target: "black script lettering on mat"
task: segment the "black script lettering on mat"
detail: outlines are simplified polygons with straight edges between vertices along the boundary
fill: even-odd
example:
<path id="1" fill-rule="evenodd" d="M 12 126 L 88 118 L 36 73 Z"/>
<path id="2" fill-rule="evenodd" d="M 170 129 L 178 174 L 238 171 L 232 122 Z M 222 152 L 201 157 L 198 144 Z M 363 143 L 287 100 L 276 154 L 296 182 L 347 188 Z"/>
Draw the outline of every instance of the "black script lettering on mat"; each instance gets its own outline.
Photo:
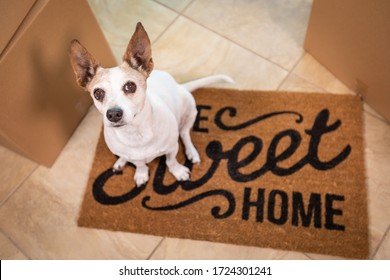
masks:
<path id="1" fill-rule="evenodd" d="M 305 134 L 310 137 L 308 149 L 305 156 L 289 167 L 282 167 L 277 164 L 292 156 L 301 144 L 302 136 L 297 130 L 288 129 L 275 134 L 266 152 L 266 160 L 262 167 L 248 174 L 244 172 L 245 167 L 257 160 L 264 147 L 262 139 L 254 135 L 249 135 L 242 138 L 229 150 L 225 150 L 222 142 L 215 140 L 209 142 L 205 149 L 206 156 L 211 160 L 211 164 L 205 174 L 197 180 L 182 182 L 177 182 L 167 185 L 163 184 L 167 169 L 165 163 L 165 157 L 161 157 L 153 178 L 153 192 L 159 195 L 168 195 L 173 193 L 179 188 L 188 192 L 199 189 L 211 179 L 220 166 L 221 161 L 226 160 L 228 173 L 233 182 L 252 182 L 269 171 L 276 176 L 286 176 L 294 174 L 307 165 L 321 171 L 333 169 L 347 158 L 351 152 L 351 148 L 349 144 L 330 160 L 322 161 L 318 155 L 319 146 L 323 135 L 337 130 L 341 125 L 340 119 L 328 125 L 330 113 L 328 109 L 322 109 L 317 115 L 311 128 L 305 130 Z M 250 200 L 252 188 L 246 187 L 242 190 L 244 199 L 242 203 L 242 221 L 248 220 L 250 216 L 250 209 L 256 208 L 256 213 L 254 218 L 258 222 L 268 221 L 277 225 L 283 225 L 290 219 L 293 226 L 313 227 L 344 231 L 346 226 L 334 223 L 335 216 L 342 216 L 343 212 L 339 205 L 344 201 L 344 196 L 333 194 L 322 194 L 312 193 L 306 202 L 300 192 L 293 192 L 291 196 L 285 192 L 277 189 L 267 190 L 261 186 L 257 186 L 257 200 Z M 221 197 L 227 200 L 227 210 L 215 205 L 211 210 L 211 215 L 217 219 L 229 218 L 236 210 L 236 200 L 234 194 L 227 190 L 218 188 L 199 193 L 192 197 L 176 204 L 152 206 L 152 196 L 145 196 L 142 200 L 142 206 L 146 209 L 154 211 L 169 211 L 183 208 L 209 197 Z M 271 118 L 283 116 L 295 119 L 296 124 L 302 123 L 303 115 L 297 112 L 291 111 L 272 112 L 237 124 L 228 124 L 223 120 L 236 117 L 238 111 L 233 107 L 228 106 L 218 110 L 214 118 L 215 125 L 223 131 L 237 131 Z M 110 196 L 105 192 L 104 187 L 107 181 L 114 176 L 122 176 L 109 169 L 98 176 L 93 185 L 93 195 L 96 201 L 105 205 L 115 205 L 127 202 L 140 195 L 147 186 L 135 187 L 126 193 L 118 196 Z M 204 111 L 213 109 L 208 105 L 198 105 L 198 115 L 193 128 L 194 132 L 208 133 L 208 128 L 202 122 L 209 121 L 208 117 L 204 115 Z M 285 138 L 289 140 L 290 145 L 277 155 L 276 151 L 279 144 Z M 240 151 L 248 145 L 253 148 L 251 153 L 244 158 L 239 160 Z M 192 163 L 186 159 L 185 165 L 192 170 Z M 322 211 L 324 211 L 325 221 L 321 221 Z"/>

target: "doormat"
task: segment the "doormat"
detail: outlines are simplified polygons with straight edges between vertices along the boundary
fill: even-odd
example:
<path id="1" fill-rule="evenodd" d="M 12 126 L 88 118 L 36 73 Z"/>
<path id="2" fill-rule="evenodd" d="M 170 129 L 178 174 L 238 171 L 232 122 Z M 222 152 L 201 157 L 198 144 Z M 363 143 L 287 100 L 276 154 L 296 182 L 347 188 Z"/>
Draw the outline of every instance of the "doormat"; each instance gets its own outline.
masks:
<path id="1" fill-rule="evenodd" d="M 135 187 L 133 166 L 127 165 L 121 174 L 114 174 L 111 169 L 117 158 L 106 147 L 103 136 L 99 140 L 78 222 L 79 226 L 180 238 L 317 253 L 360 259 L 368 257 L 368 226 L 363 145 L 362 104 L 356 96 L 298 93 L 246 91 L 207 88 L 198 90 L 193 94 L 197 103 L 198 115 L 192 131 L 192 139 L 201 157 L 201 164 L 194 165 L 185 158 L 182 146 L 177 159 L 192 170 L 191 181 L 178 183 L 167 170 L 164 156 L 149 163 L 150 179 L 146 186 Z"/>

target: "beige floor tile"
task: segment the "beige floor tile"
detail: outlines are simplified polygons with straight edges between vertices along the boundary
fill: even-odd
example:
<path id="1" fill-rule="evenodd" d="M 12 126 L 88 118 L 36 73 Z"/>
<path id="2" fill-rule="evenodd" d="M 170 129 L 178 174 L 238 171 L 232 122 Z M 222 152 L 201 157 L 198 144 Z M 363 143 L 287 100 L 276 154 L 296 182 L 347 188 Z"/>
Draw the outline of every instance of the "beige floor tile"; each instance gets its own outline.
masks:
<path id="1" fill-rule="evenodd" d="M 390 161 L 390 126 L 384 122 L 366 113 L 365 116 L 365 133 L 366 149 L 365 147 L 368 191 L 368 199 L 369 221 L 371 235 L 370 237 L 371 251 L 376 249 L 380 240 L 390 224 L 390 188 L 390 175 L 389 171 Z"/>
<path id="2" fill-rule="evenodd" d="M 326 255 L 310 253 L 311 254 L 307 254 L 307 255 L 310 259 L 317 260 L 344 260 L 346 259 L 339 256 Z"/>
<path id="3" fill-rule="evenodd" d="M 378 229 L 375 224 L 376 223 L 370 222 L 369 229 L 369 240 L 370 250 L 370 254 L 369 258 L 371 259 L 373 258 L 375 253 L 380 245 L 380 244 L 384 237 L 384 233 L 382 229 Z M 371 207 L 369 204 L 369 208 Z M 370 214 L 369 217 L 370 219 Z"/>
<path id="4" fill-rule="evenodd" d="M 213 1 L 203 0 L 196 0 L 185 10 L 184 14 L 192 19 L 243 46 L 289 70 L 294 66 L 301 56 L 303 52 L 303 43 L 305 35 L 312 2 L 311 0 L 303 0 L 291 1 L 287 0 L 279 1 L 270 1 L 266 0 L 254 1 L 246 0 L 242 1 L 228 0 L 217 0 Z"/>
<path id="5" fill-rule="evenodd" d="M 236 81 L 236 85 L 225 85 L 231 89 L 232 87 L 244 89 L 262 89 L 275 90 L 286 76 L 288 72 L 281 68 L 255 55 L 251 52 L 183 17 L 180 17 L 159 39 L 153 46 L 154 60 L 156 69 L 168 71 L 172 75 L 180 82 L 186 81 L 212 74 L 228 74 Z"/>
<path id="6" fill-rule="evenodd" d="M 323 89 L 311 83 L 296 75 L 292 73 L 290 73 L 286 80 L 282 83 L 278 90 L 284 91 L 299 92 L 324 93 L 327 92 Z"/>
<path id="7" fill-rule="evenodd" d="M 38 165 L 30 160 L 19 155 L 7 149 L 0 145 L 0 205 L 4 202 L 7 197 L 25 180 Z"/>
<path id="8" fill-rule="evenodd" d="M 178 14 L 160 4 L 153 1 L 136 1 L 118 0 L 114 1 L 102 0 L 88 0 L 88 1 L 111 48 L 117 61 L 120 62 L 124 53 L 130 38 L 134 31 L 137 22 L 142 22 L 152 42 L 156 39 L 177 16 Z"/>
<path id="9" fill-rule="evenodd" d="M 155 1 L 164 5 L 168 7 L 173 9 L 178 12 L 182 12 L 192 0 L 155 0 Z"/>
<path id="10" fill-rule="evenodd" d="M 388 231 L 379 249 L 376 254 L 375 253 L 374 259 L 379 260 L 390 260 L 390 231 Z"/>
<path id="11" fill-rule="evenodd" d="M 277 250 L 266 248 L 249 247 L 218 243 L 171 238 L 166 238 L 160 245 L 154 253 L 151 258 L 152 259 L 210 259 L 232 260 L 259 259 L 299 259 L 303 260 L 308 259 L 303 253 Z"/>
<path id="12" fill-rule="evenodd" d="M 152 237 L 135 234 L 114 232 L 94 229 L 79 228 L 76 223 L 87 181 L 89 170 L 92 164 L 94 152 L 101 126 L 101 117 L 95 108 L 91 109 L 70 140 L 52 168 L 39 167 L 24 183 L 0 209 L 0 228 L 5 233 L 32 259 L 140 259 L 147 258 L 161 239 L 157 237 Z"/>
<path id="13" fill-rule="evenodd" d="M 327 91 L 332 93 L 349 94 L 355 94 L 340 81 L 314 58 L 308 53 L 306 53 L 294 69 L 293 73 L 301 77 L 319 87 Z"/>
<path id="14" fill-rule="evenodd" d="M 294 91 L 311 92 L 309 91 L 349 94 L 354 94 L 351 89 L 348 88 L 331 73 L 314 59 L 309 53 L 306 53 L 302 59 L 298 64 L 293 71 L 283 83 L 279 89 L 281 90 Z M 384 121 L 386 120 L 380 115 L 370 106 L 366 103 L 364 103 L 364 111 Z"/>
<path id="15" fill-rule="evenodd" d="M 3 260 L 24 260 L 28 259 L 4 234 L 0 232 L 0 259 Z"/>
<path id="16" fill-rule="evenodd" d="M 381 115 L 374 109 L 368 104 L 365 101 L 364 104 L 364 111 L 371 115 L 372 116 L 385 122 L 387 122 L 383 116 Z M 389 121 L 388 123 L 390 124 Z"/>

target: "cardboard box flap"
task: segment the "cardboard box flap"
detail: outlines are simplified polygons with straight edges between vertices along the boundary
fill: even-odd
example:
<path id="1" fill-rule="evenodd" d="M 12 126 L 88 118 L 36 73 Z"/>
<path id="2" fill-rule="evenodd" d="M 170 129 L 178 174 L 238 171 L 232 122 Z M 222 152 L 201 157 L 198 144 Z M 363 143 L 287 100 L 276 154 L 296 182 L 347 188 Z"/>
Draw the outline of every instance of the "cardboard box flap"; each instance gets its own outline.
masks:
<path id="1" fill-rule="evenodd" d="M 4 0 L 0 0 L 0 9 L 1 13 L 0 22 L 1 29 L 0 36 L 0 54 L 2 53 L 22 22 L 25 17 L 28 13 L 36 1 L 37 0 L 20 0 L 14 1 Z"/>

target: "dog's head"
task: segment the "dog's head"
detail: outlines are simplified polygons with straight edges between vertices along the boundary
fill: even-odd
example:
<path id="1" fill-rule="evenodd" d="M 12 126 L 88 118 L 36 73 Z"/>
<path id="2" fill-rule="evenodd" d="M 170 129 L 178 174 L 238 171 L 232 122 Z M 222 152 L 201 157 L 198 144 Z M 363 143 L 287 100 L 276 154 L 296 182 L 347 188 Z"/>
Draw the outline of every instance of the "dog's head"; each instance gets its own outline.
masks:
<path id="1" fill-rule="evenodd" d="M 112 68 L 102 68 L 88 51 L 77 40 L 73 40 L 70 45 L 69 54 L 70 59 L 78 84 L 90 93 L 96 107 L 104 117 L 104 123 L 106 126 L 119 127 L 129 124 L 144 107 L 146 95 L 146 80 L 153 68 L 153 62 L 151 52 L 151 45 L 148 36 L 141 23 L 138 23 L 135 31 L 129 42 L 127 49 L 123 57 L 123 62 L 119 66 Z"/>

